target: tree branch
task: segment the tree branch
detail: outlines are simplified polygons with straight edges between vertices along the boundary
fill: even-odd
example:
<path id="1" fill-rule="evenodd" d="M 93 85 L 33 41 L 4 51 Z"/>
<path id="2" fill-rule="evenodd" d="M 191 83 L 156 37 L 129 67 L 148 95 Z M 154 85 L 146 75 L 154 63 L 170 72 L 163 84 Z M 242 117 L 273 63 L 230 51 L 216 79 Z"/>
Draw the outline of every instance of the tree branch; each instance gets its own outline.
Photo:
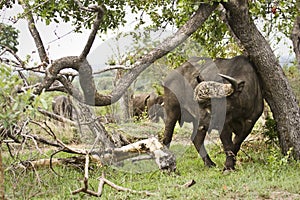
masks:
<path id="1" fill-rule="evenodd" d="M 132 68 L 133 67 L 129 67 L 122 65 L 111 65 L 113 66 L 109 66 L 103 69 L 96 72 L 93 72 L 93 75 L 104 73 L 104 72 L 118 69 L 127 70 L 131 70 Z"/>
<path id="2" fill-rule="evenodd" d="M 86 58 L 88 54 L 89 53 L 94 41 L 102 20 L 104 14 L 104 10 L 101 5 L 96 7 L 92 7 L 94 8 L 91 10 L 95 10 L 97 11 L 96 20 L 94 21 L 93 28 L 90 34 L 87 42 L 84 49 L 79 58 L 82 60 L 82 59 L 86 59 Z"/>
<path id="3" fill-rule="evenodd" d="M 27 19 L 28 23 L 28 27 L 33 38 L 37 49 L 38 51 L 41 62 L 45 64 L 45 67 L 48 63 L 49 65 L 49 59 L 45 50 L 45 48 L 43 42 L 37 29 L 35 25 L 35 24 L 32 12 L 30 11 L 29 10 L 26 14 Z M 23 2 L 23 6 L 22 4 L 24 10 L 30 9 L 28 4 Z"/>
<path id="4" fill-rule="evenodd" d="M 214 3 L 213 5 L 205 4 L 201 4 L 195 14 L 177 31 L 173 37 L 169 37 L 158 46 L 150 51 L 150 52 L 139 59 L 137 61 L 132 67 L 132 70 L 125 74 L 118 82 L 116 88 L 112 92 L 112 102 L 116 102 L 122 95 L 131 84 L 138 76 L 138 75 L 153 63 L 153 62 L 162 57 L 174 49 L 182 43 L 193 33 L 201 26 L 216 8 L 218 4 Z"/>
<path id="5" fill-rule="evenodd" d="M 89 155 L 87 152 L 85 159 L 84 176 L 83 183 L 83 187 L 75 190 L 73 191 L 72 192 L 73 195 L 77 194 L 81 192 L 88 194 L 92 196 L 101 197 L 102 195 L 104 185 L 106 184 L 118 191 L 122 191 L 127 192 L 138 194 L 143 194 L 149 196 L 157 195 L 158 194 L 147 191 L 140 191 L 134 190 L 120 186 L 117 185 L 110 181 L 104 177 L 104 175 L 103 173 L 101 177 L 99 177 L 99 181 L 97 193 L 91 190 L 88 189 L 88 182 L 89 178 L 88 174 L 89 166 Z"/>
<path id="6" fill-rule="evenodd" d="M 47 90 L 57 78 L 57 76 L 62 69 L 69 68 L 79 71 L 80 86 L 84 94 L 84 103 L 95 106 L 105 106 L 110 105 L 119 100 L 127 89 L 138 76 L 143 71 L 155 61 L 168 53 L 178 46 L 183 42 L 203 24 L 217 6 L 219 4 L 200 4 L 199 8 L 193 16 L 176 32 L 174 36 L 167 39 L 158 46 L 136 61 L 135 64 L 131 66 L 131 70 L 120 79 L 111 94 L 107 95 L 100 94 L 96 89 L 93 77 L 92 69 L 87 60 L 84 58 L 87 54 L 91 45 L 97 29 L 93 29 L 85 49 L 80 57 L 71 56 L 62 58 L 55 61 L 48 67 L 44 81 L 38 86 L 35 92 L 36 94 L 40 94 L 45 89 Z M 81 101 L 80 95 L 74 97 Z M 73 96 L 73 91 L 68 90 Z"/>

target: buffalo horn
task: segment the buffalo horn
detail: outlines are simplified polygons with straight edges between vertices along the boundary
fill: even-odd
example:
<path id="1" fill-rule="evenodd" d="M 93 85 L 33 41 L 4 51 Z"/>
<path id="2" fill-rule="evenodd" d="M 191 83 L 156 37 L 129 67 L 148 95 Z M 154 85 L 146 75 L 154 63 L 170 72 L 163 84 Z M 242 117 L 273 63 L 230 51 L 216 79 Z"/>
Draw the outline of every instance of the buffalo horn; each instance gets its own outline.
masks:
<path id="1" fill-rule="evenodd" d="M 222 74 L 219 74 L 219 75 L 230 83 L 231 83 L 232 87 L 233 87 L 233 91 L 236 91 L 238 88 L 238 84 L 237 80 L 232 77 Z"/>

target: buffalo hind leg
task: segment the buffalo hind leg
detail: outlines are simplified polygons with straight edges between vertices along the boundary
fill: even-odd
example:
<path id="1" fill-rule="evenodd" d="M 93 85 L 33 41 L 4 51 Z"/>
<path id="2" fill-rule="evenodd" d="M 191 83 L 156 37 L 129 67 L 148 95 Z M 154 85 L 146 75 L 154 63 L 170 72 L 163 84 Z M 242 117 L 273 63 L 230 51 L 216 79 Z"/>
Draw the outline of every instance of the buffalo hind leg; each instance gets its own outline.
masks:
<path id="1" fill-rule="evenodd" d="M 234 168 L 236 160 L 236 155 L 234 151 L 234 145 L 232 139 L 232 129 L 228 126 L 225 125 L 221 133 L 220 138 L 222 142 L 225 154 L 226 154 L 226 159 L 225 164 L 224 171 L 227 170 L 233 170 L 236 168 Z"/>
<path id="2" fill-rule="evenodd" d="M 243 131 L 237 134 L 236 132 L 235 135 L 233 142 L 234 146 L 234 147 L 233 151 L 236 156 L 237 154 L 240 149 L 241 145 L 243 142 L 251 132 L 254 125 L 253 123 L 246 121 L 246 122 L 243 127 Z"/>
<path id="3" fill-rule="evenodd" d="M 200 155 L 205 165 L 205 166 L 209 167 L 213 167 L 217 165 L 210 159 L 210 158 L 206 150 L 204 145 L 204 141 L 206 134 L 207 130 L 206 129 L 202 127 L 202 128 L 200 127 L 195 135 L 193 133 L 191 140 L 192 140 L 195 147 L 197 151 Z"/>

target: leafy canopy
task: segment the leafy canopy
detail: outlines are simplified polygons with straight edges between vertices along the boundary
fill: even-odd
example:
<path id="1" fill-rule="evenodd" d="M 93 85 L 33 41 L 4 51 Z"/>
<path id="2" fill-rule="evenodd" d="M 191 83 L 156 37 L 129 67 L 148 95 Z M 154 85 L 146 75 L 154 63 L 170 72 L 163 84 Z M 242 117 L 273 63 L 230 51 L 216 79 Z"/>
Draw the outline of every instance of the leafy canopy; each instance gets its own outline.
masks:
<path id="1" fill-rule="evenodd" d="M 0 38 L 0 50 L 6 47 L 7 47 L 16 52 L 18 51 L 17 46 L 19 43 L 17 39 L 18 39 L 18 37 L 19 31 L 12 26 L 11 25 L 7 25 L 3 23 L 0 23 L 0 33 L 1 31 Z"/>

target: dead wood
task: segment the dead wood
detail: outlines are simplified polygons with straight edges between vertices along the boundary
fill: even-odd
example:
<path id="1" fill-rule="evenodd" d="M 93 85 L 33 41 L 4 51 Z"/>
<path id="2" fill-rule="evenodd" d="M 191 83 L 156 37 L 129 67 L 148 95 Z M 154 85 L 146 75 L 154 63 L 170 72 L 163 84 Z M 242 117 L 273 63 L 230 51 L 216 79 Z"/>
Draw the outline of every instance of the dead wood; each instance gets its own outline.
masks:
<path id="1" fill-rule="evenodd" d="M 83 182 L 83 187 L 75 190 L 72 193 L 73 195 L 82 192 L 93 196 L 100 197 L 101 197 L 104 187 L 105 183 L 106 184 L 115 189 L 118 191 L 131 192 L 129 193 L 143 194 L 148 196 L 155 195 L 157 194 L 147 191 L 140 191 L 134 190 L 120 186 L 117 185 L 110 181 L 104 177 L 104 175 L 103 173 L 101 177 L 99 177 L 99 181 L 98 188 L 97 192 L 93 191 L 88 189 L 88 182 L 89 178 L 88 174 L 89 166 L 89 156 L 87 152 L 85 159 L 85 170 Z"/>
<path id="2" fill-rule="evenodd" d="M 32 161 L 24 161 L 19 164 L 19 167 L 24 167 L 28 168 L 35 167 L 35 168 L 48 166 L 52 169 L 52 165 L 63 165 L 70 164 L 78 166 L 83 166 L 84 161 L 81 156 L 74 157 L 68 158 L 53 158 L 54 155 L 60 152 L 65 152 L 80 155 L 85 155 L 87 151 L 90 157 L 91 156 L 92 161 L 96 163 L 102 165 L 110 165 L 119 163 L 129 159 L 133 162 L 135 162 L 147 159 L 154 159 L 159 169 L 163 170 L 172 171 L 176 171 L 176 162 L 174 154 L 172 153 L 158 141 L 158 139 L 153 137 L 153 138 L 146 139 L 118 148 L 102 151 L 95 149 L 84 149 L 74 148 L 67 145 L 58 139 L 56 139 L 56 146 L 60 147 L 58 151 L 54 152 L 50 159 L 43 159 Z"/>
<path id="3" fill-rule="evenodd" d="M 61 122 L 70 124 L 76 126 L 77 124 L 76 122 L 61 116 L 51 112 L 44 110 L 40 108 L 38 108 L 38 111 L 42 114 L 52 119 L 54 119 Z"/>
<path id="4" fill-rule="evenodd" d="M 184 184 L 183 185 L 179 185 L 181 186 L 179 187 L 188 188 L 194 185 L 195 183 L 196 185 L 196 181 L 192 179 L 193 180 L 190 180 Z"/>

